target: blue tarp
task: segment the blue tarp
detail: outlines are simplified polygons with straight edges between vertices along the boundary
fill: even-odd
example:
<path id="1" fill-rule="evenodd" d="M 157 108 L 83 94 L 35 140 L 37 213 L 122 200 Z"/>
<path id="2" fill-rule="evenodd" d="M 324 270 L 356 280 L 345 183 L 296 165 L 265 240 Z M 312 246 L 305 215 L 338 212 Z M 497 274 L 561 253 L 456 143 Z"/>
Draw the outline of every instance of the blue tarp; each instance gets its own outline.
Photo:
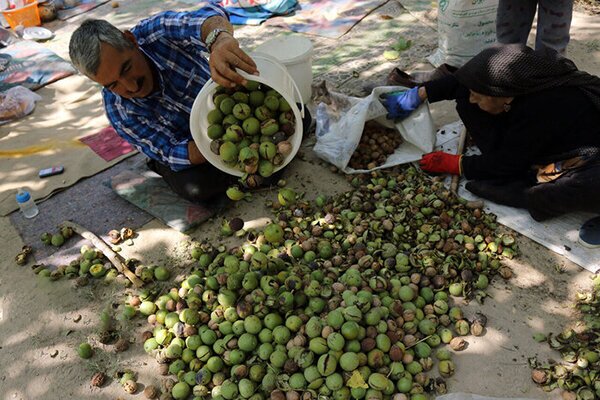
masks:
<path id="1" fill-rule="evenodd" d="M 245 5 L 254 3 L 251 1 L 240 2 L 236 0 L 211 0 L 213 3 L 221 5 L 227 10 L 230 15 L 230 20 L 232 24 L 239 25 L 259 25 L 267 19 L 274 16 L 286 15 L 294 11 L 298 6 L 298 0 L 273 0 L 261 5 L 239 7 L 239 5 Z"/>

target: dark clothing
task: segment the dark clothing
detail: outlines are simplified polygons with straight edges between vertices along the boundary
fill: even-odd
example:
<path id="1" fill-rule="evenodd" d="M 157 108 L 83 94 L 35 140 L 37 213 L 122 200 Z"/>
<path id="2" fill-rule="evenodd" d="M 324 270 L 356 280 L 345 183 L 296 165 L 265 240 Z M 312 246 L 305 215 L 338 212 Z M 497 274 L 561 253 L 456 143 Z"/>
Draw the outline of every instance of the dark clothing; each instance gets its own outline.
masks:
<path id="1" fill-rule="evenodd" d="M 600 113 L 586 95 L 577 87 L 567 87 L 555 88 L 517 97 L 512 101 L 510 111 L 497 115 L 493 115 L 482 110 L 476 105 L 469 102 L 469 89 L 460 83 L 454 74 L 425 84 L 429 102 L 456 100 L 457 110 L 469 133 L 483 154 L 475 156 L 464 156 L 462 160 L 463 173 L 467 179 L 495 179 L 507 177 L 523 177 L 528 175 L 534 165 L 543 164 L 558 160 L 551 157 L 565 154 L 583 147 L 600 147 Z"/>
<path id="2" fill-rule="evenodd" d="M 470 181 L 465 185 L 468 190 L 477 195 L 497 203 L 519 208 L 525 208 L 535 220 L 541 221 L 567 213 L 581 211 L 585 212 L 600 213 L 600 163 L 596 162 L 574 170 L 568 171 L 559 178 L 550 182 L 535 185 L 532 180 L 486 180 Z"/>
<path id="3" fill-rule="evenodd" d="M 581 168 L 569 171 L 555 181 L 550 182 L 533 186 L 527 191 L 527 196 L 528 202 L 527 207 L 532 217 L 539 221 L 554 217 L 571 212 L 580 211 L 596 213 L 600 213 L 600 162 L 596 162 Z"/>
<path id="4" fill-rule="evenodd" d="M 561 54 L 565 53 L 570 37 L 569 33 L 572 19 L 573 0 L 500 0 L 498 5 L 496 25 L 496 29 L 498 42 L 506 44 L 513 43 L 519 43 L 526 44 L 537 9 L 538 15 L 535 49 L 551 48 Z"/>
<path id="5" fill-rule="evenodd" d="M 173 171 L 167 164 L 163 164 L 153 159 L 148 159 L 148 167 L 161 176 L 172 190 L 181 197 L 191 202 L 196 203 L 207 201 L 217 195 L 223 194 L 228 187 L 236 182 L 237 178 L 219 170 L 207 162 L 203 164 L 194 166 L 180 171 Z"/>
<path id="6" fill-rule="evenodd" d="M 474 57 L 455 73 L 458 80 L 461 84 L 476 92 L 484 95 L 500 97 L 516 97 L 540 92 L 559 87 L 565 88 L 576 87 L 588 96 L 599 112 L 600 110 L 600 78 L 578 69 L 572 61 L 559 55 L 551 49 L 547 49 L 535 51 L 523 44 L 493 46 L 484 50 Z"/>

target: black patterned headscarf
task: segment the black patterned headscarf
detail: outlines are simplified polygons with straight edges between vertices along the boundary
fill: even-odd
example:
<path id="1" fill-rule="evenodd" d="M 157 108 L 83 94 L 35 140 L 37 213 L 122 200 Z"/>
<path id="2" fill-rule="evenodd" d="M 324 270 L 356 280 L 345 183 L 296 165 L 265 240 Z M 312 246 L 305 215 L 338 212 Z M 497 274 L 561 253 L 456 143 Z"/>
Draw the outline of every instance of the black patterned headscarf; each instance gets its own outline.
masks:
<path id="1" fill-rule="evenodd" d="M 556 52 L 550 49 L 536 51 L 524 45 L 518 44 L 492 46 L 485 49 L 456 71 L 455 75 L 461 84 L 476 92 L 485 95 L 499 97 L 515 97 L 558 87 L 577 87 L 585 93 L 592 101 L 598 110 L 600 110 L 600 78 L 579 70 L 572 61 L 561 56 Z"/>

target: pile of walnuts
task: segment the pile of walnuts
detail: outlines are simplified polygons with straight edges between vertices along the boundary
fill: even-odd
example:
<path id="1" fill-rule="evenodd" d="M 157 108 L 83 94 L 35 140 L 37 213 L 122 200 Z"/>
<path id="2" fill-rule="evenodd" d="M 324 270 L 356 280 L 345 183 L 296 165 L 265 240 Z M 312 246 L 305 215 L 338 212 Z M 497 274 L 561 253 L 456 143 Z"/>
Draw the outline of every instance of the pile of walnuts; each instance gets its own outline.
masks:
<path id="1" fill-rule="evenodd" d="M 349 162 L 349 167 L 359 170 L 369 170 L 384 164 L 388 156 L 394 153 L 397 147 L 403 142 L 399 132 L 393 129 L 386 128 L 374 122 L 366 122 L 364 130 L 360 142 Z"/>

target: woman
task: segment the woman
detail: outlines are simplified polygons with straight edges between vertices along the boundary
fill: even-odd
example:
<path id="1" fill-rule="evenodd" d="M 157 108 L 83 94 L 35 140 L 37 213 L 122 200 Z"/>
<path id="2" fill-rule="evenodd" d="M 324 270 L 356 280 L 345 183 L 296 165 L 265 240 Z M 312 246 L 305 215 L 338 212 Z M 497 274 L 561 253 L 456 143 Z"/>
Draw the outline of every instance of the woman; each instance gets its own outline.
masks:
<path id="1" fill-rule="evenodd" d="M 389 112 L 388 118 L 404 118 L 426 99 L 431 103 L 442 100 L 456 100 L 457 110 L 471 137 L 481 151 L 481 155 L 463 156 L 437 152 L 424 155 L 420 162 L 422 169 L 429 172 L 459 174 L 470 180 L 465 187 L 473 193 L 497 203 L 527 209 L 533 218 L 540 221 L 574 211 L 600 212 L 600 78 L 578 70 L 574 64 L 551 50 L 534 51 L 523 45 L 516 44 L 491 47 L 483 51 L 454 73 L 399 94 L 385 97 L 385 105 Z"/>

